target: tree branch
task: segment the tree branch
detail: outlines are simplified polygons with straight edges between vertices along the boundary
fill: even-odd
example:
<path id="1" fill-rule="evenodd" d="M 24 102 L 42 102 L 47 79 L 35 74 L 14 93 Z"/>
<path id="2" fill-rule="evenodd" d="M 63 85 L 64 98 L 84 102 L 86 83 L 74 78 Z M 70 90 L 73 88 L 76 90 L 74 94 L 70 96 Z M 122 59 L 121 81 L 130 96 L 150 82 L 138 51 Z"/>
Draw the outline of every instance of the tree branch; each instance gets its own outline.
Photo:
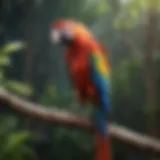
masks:
<path id="1" fill-rule="evenodd" d="M 9 105 L 11 108 L 20 113 L 31 117 L 55 124 L 57 124 L 68 127 L 73 128 L 80 128 L 78 129 L 88 130 L 93 132 L 94 130 L 93 124 L 86 118 L 73 114 L 67 111 L 61 111 L 57 109 L 50 109 L 40 105 L 34 104 L 16 96 L 3 89 L 0 89 L 0 103 Z M 158 142 L 158 140 L 142 135 L 140 135 L 121 126 L 116 125 L 114 124 L 110 124 L 109 127 L 109 133 L 112 138 L 122 143 L 139 150 L 148 152 L 149 153 L 154 153 L 160 156 L 160 142 Z"/>

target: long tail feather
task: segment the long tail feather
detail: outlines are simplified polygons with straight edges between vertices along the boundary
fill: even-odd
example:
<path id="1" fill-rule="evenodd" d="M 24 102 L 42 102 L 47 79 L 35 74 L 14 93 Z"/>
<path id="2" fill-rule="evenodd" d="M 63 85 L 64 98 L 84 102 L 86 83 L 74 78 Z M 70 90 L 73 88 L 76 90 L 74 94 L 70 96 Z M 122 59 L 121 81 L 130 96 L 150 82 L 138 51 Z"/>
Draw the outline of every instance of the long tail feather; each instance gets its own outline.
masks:
<path id="1" fill-rule="evenodd" d="M 96 121 L 95 128 L 96 126 L 95 141 L 95 145 L 96 159 L 94 160 L 110 160 L 112 159 L 111 154 L 110 145 L 109 141 L 108 132 L 107 128 L 106 128 L 108 124 L 107 119 L 105 112 L 101 112 L 103 111 L 99 109 L 99 110 L 96 111 Z"/>
<path id="2" fill-rule="evenodd" d="M 95 150 L 96 154 L 95 156 L 96 158 L 94 159 L 99 160 L 111 160 L 111 155 L 110 146 L 109 139 L 101 136 L 98 132 L 95 134 Z"/>

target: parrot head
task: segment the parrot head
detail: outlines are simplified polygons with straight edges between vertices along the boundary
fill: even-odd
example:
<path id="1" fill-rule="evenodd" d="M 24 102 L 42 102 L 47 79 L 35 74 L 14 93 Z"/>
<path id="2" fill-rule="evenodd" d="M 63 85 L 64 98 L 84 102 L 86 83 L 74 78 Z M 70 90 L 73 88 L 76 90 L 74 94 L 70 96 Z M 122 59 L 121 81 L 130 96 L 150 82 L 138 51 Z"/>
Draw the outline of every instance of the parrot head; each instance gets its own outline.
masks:
<path id="1" fill-rule="evenodd" d="M 71 43 L 75 42 L 79 40 L 93 39 L 93 35 L 92 34 L 87 27 L 86 27 L 82 24 L 76 21 L 72 20 L 66 20 L 62 19 L 64 20 L 58 20 L 52 23 L 51 28 L 51 41 L 54 43 L 64 44 L 67 45 Z"/>

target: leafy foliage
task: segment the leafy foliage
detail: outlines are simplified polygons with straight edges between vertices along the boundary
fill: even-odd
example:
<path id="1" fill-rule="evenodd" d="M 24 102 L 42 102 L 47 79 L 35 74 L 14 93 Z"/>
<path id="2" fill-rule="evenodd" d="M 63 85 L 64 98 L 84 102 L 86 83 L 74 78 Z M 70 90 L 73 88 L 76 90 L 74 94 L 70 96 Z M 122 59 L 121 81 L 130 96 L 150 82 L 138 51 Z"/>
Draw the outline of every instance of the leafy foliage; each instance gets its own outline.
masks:
<path id="1" fill-rule="evenodd" d="M 1 116 L 4 114 L 0 115 L 0 159 L 3 160 L 10 160 L 8 159 L 19 160 L 35 159 L 37 158 L 35 152 L 28 146 L 26 142 L 33 137 L 31 135 L 29 132 L 25 131 L 16 131 L 17 127 L 17 123 L 15 117 L 13 117 Z M 27 85 L 21 82 L 19 82 L 11 80 L 7 80 L 5 76 L 4 77 L 4 72 L 3 67 L 10 65 L 11 65 L 10 60 L 9 54 L 22 49 L 25 47 L 24 43 L 18 41 L 14 41 L 14 42 L 7 43 L 3 45 L 1 45 L 0 52 L 0 87 L 3 87 L 9 90 L 17 93 L 23 95 L 29 95 L 32 93 L 32 89 Z M 2 110 L 2 105 L 1 107 L 1 112 Z"/>
<path id="2" fill-rule="evenodd" d="M 20 42 L 18 41 L 19 42 L 14 41 L 16 42 L 11 42 L 6 44 L 2 46 L 1 45 L 0 52 L 0 84 L 2 88 L 2 86 L 4 87 L 11 91 L 13 91 L 19 94 L 26 95 L 30 95 L 32 92 L 31 86 L 30 88 L 29 85 L 24 84 L 24 83 L 11 80 L 7 80 L 4 75 L 3 72 L 3 67 L 7 65 L 10 65 L 10 59 L 8 55 L 9 54 L 10 54 L 16 51 L 23 49 L 25 47 L 25 43 Z"/>
<path id="3" fill-rule="evenodd" d="M 3 160 L 7 160 L 11 159 L 16 160 L 22 160 L 31 159 L 35 160 L 36 159 L 36 155 L 34 151 L 29 147 L 28 147 L 26 142 L 32 137 L 30 133 L 26 131 L 16 131 L 16 122 L 14 117 L 5 117 L 1 116 L 0 119 L 0 159 Z"/>

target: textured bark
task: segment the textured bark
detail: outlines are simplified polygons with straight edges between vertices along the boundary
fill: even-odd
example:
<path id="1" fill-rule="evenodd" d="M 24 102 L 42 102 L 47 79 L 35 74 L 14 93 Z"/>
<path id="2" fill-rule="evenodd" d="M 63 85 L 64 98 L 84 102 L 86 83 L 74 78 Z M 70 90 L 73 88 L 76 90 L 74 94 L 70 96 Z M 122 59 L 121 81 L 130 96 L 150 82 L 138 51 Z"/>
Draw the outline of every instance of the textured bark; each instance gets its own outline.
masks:
<path id="1" fill-rule="evenodd" d="M 94 131 L 94 127 L 92 123 L 85 117 L 81 117 L 77 115 L 71 113 L 67 111 L 61 111 L 53 107 L 51 107 L 55 109 L 49 109 L 44 106 L 38 105 L 30 102 L 12 94 L 7 91 L 3 89 L 0 89 L 0 103 L 9 105 L 11 108 L 20 113 L 28 116 L 54 124 L 57 124 L 62 126 L 67 127 L 84 130 L 93 132 Z M 158 142 L 158 140 L 145 136 L 129 130 L 121 126 L 113 124 L 109 124 L 109 133 L 111 137 L 112 138 L 130 147 L 141 151 L 145 151 L 145 152 L 150 154 L 152 153 L 157 155 L 160 156 L 160 142 Z"/>

